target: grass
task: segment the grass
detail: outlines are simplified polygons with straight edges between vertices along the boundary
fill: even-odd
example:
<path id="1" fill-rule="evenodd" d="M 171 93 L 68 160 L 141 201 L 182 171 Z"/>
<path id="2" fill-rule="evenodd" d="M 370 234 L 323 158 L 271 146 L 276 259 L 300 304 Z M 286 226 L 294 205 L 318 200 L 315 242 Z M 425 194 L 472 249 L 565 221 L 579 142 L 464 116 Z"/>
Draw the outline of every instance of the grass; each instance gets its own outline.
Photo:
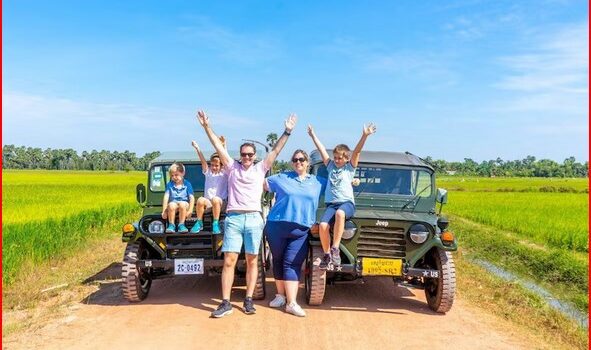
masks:
<path id="1" fill-rule="evenodd" d="M 2 175 L 2 208 L 3 224 L 18 224 L 49 219 L 54 220 L 65 218 L 83 211 L 113 207 L 125 203 L 135 203 L 135 187 L 138 183 L 146 181 L 144 172 L 124 172 L 56 171 L 33 171 L 3 170 Z"/>
<path id="2" fill-rule="evenodd" d="M 539 192 L 550 191 L 553 187 L 556 192 L 573 192 L 588 193 L 589 183 L 587 178 L 530 178 L 508 177 L 485 178 L 481 177 L 445 176 L 441 176 L 437 178 L 437 186 L 446 189 L 451 192 L 460 191 L 509 192 L 513 191 L 518 192 Z"/>
<path id="3" fill-rule="evenodd" d="M 449 203 L 443 207 L 445 213 L 450 213 L 451 228 L 457 235 L 460 247 L 470 254 L 472 258 L 486 260 L 527 280 L 534 281 L 560 299 L 574 305 L 584 313 L 588 308 L 588 194 L 588 179 L 490 178 L 469 178 L 443 177 L 438 180 L 438 186 L 452 189 L 449 194 Z M 547 192 L 547 188 L 568 188 L 573 190 Z"/>
<path id="4" fill-rule="evenodd" d="M 38 265 L 26 275 L 21 275 L 17 281 L 3 290 L 3 318 L 2 329 L 3 343 L 14 336 L 25 335 L 43 327 L 53 319 L 62 317 L 69 307 L 78 303 L 101 287 L 95 280 L 108 280 L 116 276 L 104 275 L 103 270 L 120 261 L 126 245 L 120 241 L 118 233 L 111 233 L 108 237 L 89 239 L 83 248 L 73 251 L 59 259 L 43 262 Z M 96 232 L 113 232 L 120 227 L 121 221 L 136 220 L 139 214 L 139 210 L 125 217 L 114 219 L 108 222 L 104 226 L 95 228 Z M 43 289 L 64 284 L 68 285 L 63 288 L 56 289 L 43 293 Z"/>
<path id="5" fill-rule="evenodd" d="M 458 274 L 457 282 L 458 286 L 458 295 L 472 304 L 510 322 L 531 336 L 535 337 L 535 341 L 546 343 L 541 348 L 539 344 L 531 344 L 532 348 L 565 349 L 588 349 L 588 332 L 555 310 L 549 307 L 545 301 L 535 294 L 527 290 L 516 283 L 509 283 L 491 274 L 482 268 L 471 263 L 463 256 L 465 249 L 461 248 L 459 252 L 455 254 Z"/>
<path id="6" fill-rule="evenodd" d="M 535 281 L 561 300 L 572 303 L 580 310 L 585 312 L 588 308 L 588 255 L 574 253 L 556 248 L 548 248 L 544 249 L 530 244 L 511 232 L 500 230 L 491 226 L 481 225 L 452 215 L 451 220 L 460 244 L 464 248 L 469 251 L 472 258 L 483 259 L 492 263 L 502 268 L 516 273 L 523 278 Z"/>
<path id="7" fill-rule="evenodd" d="M 588 198 L 587 194 L 563 193 L 526 193 L 510 192 L 506 193 L 496 192 L 489 193 L 483 192 L 450 192 L 449 197 L 449 203 L 443 210 L 465 218 L 484 224 L 518 233 L 522 238 L 543 245 L 582 252 L 588 251 Z"/>
<path id="8" fill-rule="evenodd" d="M 126 217 L 133 212 L 137 212 L 138 205 L 135 201 L 135 185 L 143 180 L 145 174 L 141 172 L 73 172 L 51 171 L 3 171 L 2 215 L 4 220 L 2 225 L 3 287 L 10 285 L 29 269 L 36 269 L 37 265 L 53 259 L 59 259 L 84 246 L 89 239 L 107 237 L 114 232 L 105 231 L 106 224 L 112 220 Z"/>

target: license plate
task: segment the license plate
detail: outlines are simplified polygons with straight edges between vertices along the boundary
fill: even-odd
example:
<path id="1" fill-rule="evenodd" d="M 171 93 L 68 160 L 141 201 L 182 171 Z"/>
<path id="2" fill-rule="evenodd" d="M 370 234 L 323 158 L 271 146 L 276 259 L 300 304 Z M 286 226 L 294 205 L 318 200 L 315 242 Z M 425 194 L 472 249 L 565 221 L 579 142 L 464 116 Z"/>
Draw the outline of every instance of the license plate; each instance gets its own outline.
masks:
<path id="1" fill-rule="evenodd" d="M 175 275 L 183 275 L 204 274 L 203 258 L 195 258 L 193 259 L 174 259 L 174 270 Z"/>
<path id="2" fill-rule="evenodd" d="M 394 276 L 398 276 L 402 275 L 402 259 L 392 259 L 370 258 L 362 258 L 362 275 L 379 275 Z"/>

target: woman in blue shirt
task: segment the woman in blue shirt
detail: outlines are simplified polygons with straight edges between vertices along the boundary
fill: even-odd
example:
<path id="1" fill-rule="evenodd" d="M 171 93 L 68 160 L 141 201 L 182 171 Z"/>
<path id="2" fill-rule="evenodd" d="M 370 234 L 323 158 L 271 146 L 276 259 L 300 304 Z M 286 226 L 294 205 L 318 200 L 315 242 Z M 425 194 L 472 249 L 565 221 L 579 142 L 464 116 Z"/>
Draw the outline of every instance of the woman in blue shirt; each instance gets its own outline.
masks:
<path id="1" fill-rule="evenodd" d="M 308 173 L 309 159 L 307 152 L 298 149 L 293 154 L 291 164 L 294 171 L 277 174 L 266 178 L 264 185 L 266 191 L 275 193 L 275 203 L 268 214 L 265 230 L 273 258 L 273 269 L 277 290 L 276 296 L 270 303 L 270 307 L 279 308 L 285 305 L 286 312 L 302 317 L 306 315 L 305 311 L 297 304 L 296 300 L 302 264 L 308 253 L 308 235 L 310 228 L 315 222 L 319 198 L 326 186 L 326 179 L 317 177 Z"/>

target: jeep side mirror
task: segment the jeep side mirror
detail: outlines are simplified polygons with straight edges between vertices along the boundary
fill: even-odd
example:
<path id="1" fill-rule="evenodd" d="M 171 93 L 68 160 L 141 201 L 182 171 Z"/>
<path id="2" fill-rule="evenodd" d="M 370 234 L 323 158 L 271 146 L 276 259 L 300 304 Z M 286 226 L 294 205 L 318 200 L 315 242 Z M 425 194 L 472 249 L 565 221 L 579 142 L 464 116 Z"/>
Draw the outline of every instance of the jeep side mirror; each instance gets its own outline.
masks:
<path id="1" fill-rule="evenodd" d="M 141 183 L 136 186 L 136 199 L 139 204 L 143 204 L 146 200 L 146 187 L 144 186 L 145 185 Z"/>
<path id="2" fill-rule="evenodd" d="M 436 202 L 443 204 L 446 204 L 448 199 L 447 194 L 447 190 L 439 188 L 437 190 Z"/>

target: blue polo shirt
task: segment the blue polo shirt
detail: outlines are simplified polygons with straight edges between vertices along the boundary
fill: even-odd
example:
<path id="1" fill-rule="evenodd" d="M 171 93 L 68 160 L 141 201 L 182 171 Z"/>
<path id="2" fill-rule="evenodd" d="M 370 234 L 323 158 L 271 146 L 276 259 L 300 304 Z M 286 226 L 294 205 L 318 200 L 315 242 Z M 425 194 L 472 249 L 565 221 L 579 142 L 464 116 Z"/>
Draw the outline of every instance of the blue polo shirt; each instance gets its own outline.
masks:
<path id="1" fill-rule="evenodd" d="M 268 184 L 269 191 L 275 193 L 275 203 L 267 216 L 267 220 L 272 221 L 284 221 L 297 223 L 310 228 L 316 221 L 316 212 L 318 208 L 319 197 L 325 189 L 327 179 L 309 174 L 303 179 L 299 179 L 297 173 L 293 171 L 270 176 L 266 179 Z"/>
<path id="2" fill-rule="evenodd" d="M 194 195 L 192 185 L 188 180 L 184 179 L 183 183 L 184 184 L 177 188 L 172 180 L 168 182 L 166 187 L 166 191 L 169 195 L 169 202 L 176 202 L 181 201 L 190 202 L 189 197 Z"/>
<path id="3" fill-rule="evenodd" d="M 327 166 L 328 178 L 328 183 L 325 195 L 325 203 L 339 203 L 350 202 L 354 204 L 355 202 L 352 183 L 355 175 L 355 169 L 350 162 L 348 162 L 340 168 L 336 167 L 334 161 L 330 160 Z"/>

